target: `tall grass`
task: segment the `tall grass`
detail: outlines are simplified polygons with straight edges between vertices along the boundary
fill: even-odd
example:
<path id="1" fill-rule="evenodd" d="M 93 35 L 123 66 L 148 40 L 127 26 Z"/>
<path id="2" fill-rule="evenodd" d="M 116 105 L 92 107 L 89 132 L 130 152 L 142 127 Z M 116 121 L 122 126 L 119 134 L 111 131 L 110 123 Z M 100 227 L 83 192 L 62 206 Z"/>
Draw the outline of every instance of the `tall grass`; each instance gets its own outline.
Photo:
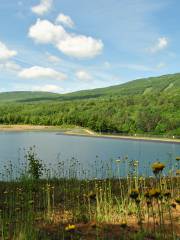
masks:
<path id="1" fill-rule="evenodd" d="M 0 240 L 10 239 L 19 240 L 30 239 L 32 240 L 39 239 L 145 239 L 150 236 L 154 239 L 178 239 L 178 232 L 180 213 L 180 178 L 179 174 L 180 168 L 180 158 L 176 157 L 176 164 L 172 165 L 168 175 L 163 174 L 165 167 L 164 163 L 155 162 L 152 166 L 152 172 L 155 176 L 147 177 L 139 176 L 138 168 L 140 163 L 136 160 L 131 162 L 127 157 L 117 159 L 104 164 L 97 157 L 96 162 L 92 169 L 93 173 L 89 171 L 85 171 L 76 158 L 72 158 L 68 165 L 63 161 L 59 161 L 55 170 L 48 168 L 43 163 L 38 157 L 34 147 L 26 151 L 24 164 L 20 167 L 21 171 L 15 174 L 13 172 L 14 168 L 11 163 L 7 164 L 1 174 L 2 180 L 0 184 L 1 193 L 0 198 Z M 116 228 L 116 237 L 111 230 L 114 226 L 118 226 L 118 231 Z M 126 177 L 121 176 L 122 169 L 126 170 Z M 83 230 L 85 226 L 89 226 L 88 230 Z M 110 231 L 112 236 L 107 237 Z M 105 173 L 105 178 L 100 174 Z M 122 168 L 123 163 L 126 168 Z"/>

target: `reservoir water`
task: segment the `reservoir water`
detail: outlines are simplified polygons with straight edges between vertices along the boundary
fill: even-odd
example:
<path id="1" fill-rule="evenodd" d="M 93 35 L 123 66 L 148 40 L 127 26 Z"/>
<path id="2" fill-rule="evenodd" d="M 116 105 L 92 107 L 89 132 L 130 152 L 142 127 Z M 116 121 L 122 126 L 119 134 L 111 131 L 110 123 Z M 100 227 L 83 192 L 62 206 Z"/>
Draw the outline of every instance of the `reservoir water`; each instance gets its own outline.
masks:
<path id="1" fill-rule="evenodd" d="M 38 156 L 51 170 L 52 174 L 69 174 L 69 169 L 74 167 L 77 171 L 80 177 L 91 176 L 92 177 L 106 177 L 110 174 L 113 175 L 126 176 L 127 165 L 126 162 L 130 165 L 134 160 L 138 160 L 139 165 L 138 170 L 140 175 L 148 176 L 152 175 L 151 164 L 156 161 L 160 161 L 166 163 L 166 174 L 176 163 L 175 157 L 180 155 L 180 143 L 173 143 L 131 140 L 116 139 L 75 136 L 71 136 L 55 133 L 57 132 L 0 132 L 0 169 L 1 175 L 10 165 L 16 176 L 23 162 L 25 153 L 30 147 L 35 146 L 35 150 Z M 64 173 L 60 172 L 60 165 L 63 166 Z M 108 165 L 109 172 L 106 170 Z M 82 171 L 84 175 L 82 176 Z"/>

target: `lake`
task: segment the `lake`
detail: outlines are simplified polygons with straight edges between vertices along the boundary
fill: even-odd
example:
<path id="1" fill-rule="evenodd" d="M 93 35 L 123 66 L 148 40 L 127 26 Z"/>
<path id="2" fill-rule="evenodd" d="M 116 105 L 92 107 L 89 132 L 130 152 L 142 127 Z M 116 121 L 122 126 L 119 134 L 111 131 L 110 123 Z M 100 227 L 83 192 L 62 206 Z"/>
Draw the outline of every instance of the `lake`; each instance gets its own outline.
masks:
<path id="1" fill-rule="evenodd" d="M 132 160 L 139 160 L 139 175 L 152 175 L 152 173 L 150 165 L 155 161 L 160 161 L 166 163 L 166 173 L 170 167 L 176 163 L 175 157 L 180 155 L 180 143 L 175 143 L 157 142 L 145 141 L 102 138 L 75 136 L 71 136 L 55 133 L 57 132 L 0 132 L 0 173 L 4 172 L 6 168 L 4 166 L 10 166 L 14 172 L 13 174 L 18 175 L 19 170 L 22 166 L 25 153 L 23 149 L 27 149 L 35 144 L 38 157 L 51 169 L 50 174 L 69 175 L 69 169 L 72 169 L 71 174 L 76 174 L 80 177 L 105 177 L 110 176 L 107 174 L 124 176 L 126 172 L 127 163 L 127 155 L 129 165 Z M 72 168 L 77 169 L 77 174 Z M 60 172 L 62 169 L 62 164 L 64 173 Z M 119 159 L 122 161 L 115 161 Z M 11 162 L 13 166 L 10 165 Z"/>

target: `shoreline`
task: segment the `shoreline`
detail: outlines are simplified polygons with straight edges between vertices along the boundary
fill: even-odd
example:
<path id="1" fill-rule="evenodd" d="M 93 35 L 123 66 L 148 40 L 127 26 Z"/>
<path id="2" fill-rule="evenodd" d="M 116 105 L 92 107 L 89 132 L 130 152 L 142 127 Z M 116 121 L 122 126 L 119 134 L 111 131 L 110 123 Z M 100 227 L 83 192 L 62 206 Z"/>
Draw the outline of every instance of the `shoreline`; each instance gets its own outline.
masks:
<path id="1" fill-rule="evenodd" d="M 167 138 L 155 137 L 132 136 L 119 135 L 107 134 L 100 134 L 96 133 L 91 130 L 83 128 L 70 126 L 54 126 L 26 125 L 0 125 L 0 132 L 23 132 L 28 131 L 26 132 L 33 131 L 50 131 L 57 132 L 57 135 L 77 136 L 88 137 L 100 138 L 111 139 L 116 139 L 140 141 L 158 142 L 169 143 L 173 143 L 180 144 L 180 139 Z"/>
<path id="2" fill-rule="evenodd" d="M 59 135 L 66 135 L 73 136 L 88 137 L 97 138 L 110 139 L 121 140 L 142 141 L 152 142 L 165 143 L 169 143 L 180 144 L 180 139 L 161 138 L 147 137 L 128 136 L 114 135 L 97 134 L 91 135 L 87 134 L 83 134 L 69 133 L 64 132 L 60 133 L 56 133 Z"/>

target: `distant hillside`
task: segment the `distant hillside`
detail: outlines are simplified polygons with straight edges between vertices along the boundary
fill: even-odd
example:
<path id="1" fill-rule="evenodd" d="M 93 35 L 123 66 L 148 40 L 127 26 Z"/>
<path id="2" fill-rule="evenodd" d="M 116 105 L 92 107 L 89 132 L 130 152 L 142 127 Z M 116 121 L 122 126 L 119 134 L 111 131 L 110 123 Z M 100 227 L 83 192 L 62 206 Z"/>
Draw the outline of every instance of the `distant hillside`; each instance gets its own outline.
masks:
<path id="1" fill-rule="evenodd" d="M 73 100 L 93 98 L 115 96 L 125 96 L 140 95 L 164 93 L 165 94 L 174 94 L 176 95 L 180 93 L 180 73 L 175 74 L 167 75 L 158 77 L 154 77 L 136 80 L 132 81 L 119 85 L 112 86 L 104 88 L 100 88 L 91 90 L 84 90 L 66 94 L 58 94 L 46 92 L 31 92 L 33 91 L 16 92 L 0 93 L 0 103 L 9 102 L 32 102 L 58 100 Z"/>
<path id="2" fill-rule="evenodd" d="M 176 137 L 180 136 L 180 74 L 172 74 L 163 76 L 132 81 L 124 84 L 98 89 L 82 91 L 66 94 L 59 94 L 39 92 L 22 92 L 0 93 L 0 124 L 22 124 L 45 125 L 75 125 L 89 128 L 95 131 L 100 132 L 126 134 L 133 134 L 164 135 L 169 136 L 176 135 Z"/>
<path id="3" fill-rule="evenodd" d="M 0 103 L 11 102 L 21 102 L 25 101 L 29 102 L 40 101 L 47 101 L 55 99 L 60 95 L 58 94 L 46 92 L 42 92 L 24 91 L 17 91 L 15 92 L 6 92 L 0 93 Z"/>
<path id="4" fill-rule="evenodd" d="M 136 94 L 141 95 L 149 93 L 160 93 L 164 92 L 165 94 L 169 94 L 170 92 L 174 94 L 178 93 L 180 90 L 180 73 L 175 74 L 167 75 L 166 75 L 158 77 L 154 77 L 142 79 L 140 79 L 132 81 L 119 85 L 91 90 L 87 90 L 75 92 L 74 93 L 66 94 L 66 97 L 80 97 L 84 98 L 93 97 L 116 96 L 127 96 Z"/>

